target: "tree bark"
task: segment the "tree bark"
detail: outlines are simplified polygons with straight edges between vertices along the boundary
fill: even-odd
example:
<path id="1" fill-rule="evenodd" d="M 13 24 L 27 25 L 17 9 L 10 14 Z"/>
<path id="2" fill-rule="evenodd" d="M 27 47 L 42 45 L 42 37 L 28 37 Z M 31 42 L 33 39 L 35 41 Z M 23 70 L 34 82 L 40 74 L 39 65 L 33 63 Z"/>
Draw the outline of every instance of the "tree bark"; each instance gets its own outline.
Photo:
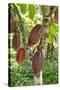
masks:
<path id="1" fill-rule="evenodd" d="M 40 71 L 40 77 L 39 78 L 35 76 L 34 77 L 34 85 L 42 85 L 42 71 Z"/>
<path id="2" fill-rule="evenodd" d="M 41 42 L 43 54 L 44 59 L 45 59 L 47 50 L 48 41 L 47 37 L 49 32 L 49 28 L 51 19 L 51 17 L 45 17 L 43 14 L 43 25 L 42 23 L 43 30 L 43 34 L 44 32 Z M 43 84 L 42 73 L 42 69 L 40 72 L 40 75 L 38 79 L 35 75 L 34 78 L 34 85 L 42 85 Z"/>

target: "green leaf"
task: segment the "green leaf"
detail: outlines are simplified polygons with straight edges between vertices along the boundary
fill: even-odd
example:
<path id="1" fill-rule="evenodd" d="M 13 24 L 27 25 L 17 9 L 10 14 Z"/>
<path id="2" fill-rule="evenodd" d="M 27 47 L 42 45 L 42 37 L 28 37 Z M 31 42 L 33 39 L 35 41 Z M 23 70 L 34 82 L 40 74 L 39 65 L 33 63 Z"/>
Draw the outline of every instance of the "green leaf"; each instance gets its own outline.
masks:
<path id="1" fill-rule="evenodd" d="M 54 40 L 58 40 L 58 28 L 57 24 L 53 23 L 50 27 L 49 31 L 50 29 L 48 39 L 48 43 L 52 43 Z"/>
<path id="2" fill-rule="evenodd" d="M 35 10 L 35 6 L 30 4 L 28 7 L 29 11 L 29 18 L 32 19 L 34 18 Z"/>
<path id="3" fill-rule="evenodd" d="M 19 6 L 21 10 L 21 11 L 24 15 L 26 12 L 26 6 L 28 5 L 24 4 L 19 4 Z"/>
<path id="4" fill-rule="evenodd" d="M 53 23 L 50 28 L 50 32 L 52 35 L 56 33 L 57 32 L 58 32 L 57 24 Z"/>

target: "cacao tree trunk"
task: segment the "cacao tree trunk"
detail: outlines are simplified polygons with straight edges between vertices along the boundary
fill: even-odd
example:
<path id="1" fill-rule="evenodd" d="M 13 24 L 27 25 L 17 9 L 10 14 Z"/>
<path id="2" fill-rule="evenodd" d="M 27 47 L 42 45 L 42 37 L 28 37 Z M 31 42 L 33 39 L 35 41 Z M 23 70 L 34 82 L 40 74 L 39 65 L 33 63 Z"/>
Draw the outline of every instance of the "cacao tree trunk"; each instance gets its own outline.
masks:
<path id="1" fill-rule="evenodd" d="M 34 77 L 34 85 L 42 85 L 42 71 L 40 71 L 40 75 L 39 78 L 35 76 Z"/>
<path id="2" fill-rule="evenodd" d="M 46 55 L 48 42 L 47 37 L 49 32 L 49 28 L 51 19 L 50 15 L 49 17 L 45 17 L 43 14 L 43 33 L 44 33 L 43 37 L 41 41 L 41 45 L 43 46 L 42 50 L 43 52 L 43 54 L 44 60 Z M 34 85 L 42 85 L 43 84 L 42 73 L 42 69 L 40 72 L 40 76 L 37 78 L 38 77 L 34 76 Z"/>

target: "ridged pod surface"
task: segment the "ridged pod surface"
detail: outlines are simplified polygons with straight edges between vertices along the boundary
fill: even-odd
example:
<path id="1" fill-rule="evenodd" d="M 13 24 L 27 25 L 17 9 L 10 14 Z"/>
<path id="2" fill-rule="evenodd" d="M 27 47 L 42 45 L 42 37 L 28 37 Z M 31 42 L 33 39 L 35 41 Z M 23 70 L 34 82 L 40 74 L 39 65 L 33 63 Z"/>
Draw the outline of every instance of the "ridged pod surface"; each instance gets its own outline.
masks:
<path id="1" fill-rule="evenodd" d="M 40 51 L 37 51 L 34 55 L 32 59 L 32 66 L 33 72 L 38 78 L 38 75 L 42 68 L 43 62 L 43 55 L 42 50 L 38 50 Z"/>
<path id="2" fill-rule="evenodd" d="M 24 61 L 25 55 L 25 49 L 24 48 L 20 48 L 17 52 L 16 59 L 17 63 L 20 64 Z"/>
<path id="3" fill-rule="evenodd" d="M 42 36 L 42 29 L 40 24 L 38 24 L 34 27 L 33 28 L 29 34 L 28 39 L 28 46 L 31 46 L 35 44 L 39 41 Z"/>

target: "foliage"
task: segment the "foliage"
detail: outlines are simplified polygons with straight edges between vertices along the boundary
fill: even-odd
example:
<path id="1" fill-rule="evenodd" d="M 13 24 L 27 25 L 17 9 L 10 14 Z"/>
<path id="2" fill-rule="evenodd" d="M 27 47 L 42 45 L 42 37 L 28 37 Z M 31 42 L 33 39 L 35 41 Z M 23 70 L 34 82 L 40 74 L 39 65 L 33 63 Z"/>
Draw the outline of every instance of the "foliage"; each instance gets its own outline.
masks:
<path id="1" fill-rule="evenodd" d="M 11 71 L 10 74 L 11 72 L 10 76 L 11 74 L 10 81 L 10 86 L 24 86 L 22 85 L 27 86 L 28 85 L 29 86 L 34 85 L 33 77 L 34 79 L 32 71 L 31 62 L 28 56 L 26 58 L 23 63 L 23 64 L 18 65 L 16 62 L 16 52 L 14 55 L 13 51 L 14 53 L 14 50 L 12 50 L 13 52 L 9 55 L 12 55 L 10 57 L 11 63 L 10 61 L 11 65 L 10 67 Z"/>
<path id="2" fill-rule="evenodd" d="M 54 43 L 54 41 L 57 46 L 58 42 L 58 25 L 54 23 L 52 23 L 50 27 L 48 40 L 48 43 Z"/>
<path id="3" fill-rule="evenodd" d="M 44 60 L 43 68 L 42 72 L 43 70 L 43 84 L 54 84 L 58 83 L 58 59 L 57 61 L 58 57 L 58 52 L 56 48 L 55 50 L 53 50 L 52 54 L 48 55 L 50 54 L 46 55 L 49 57 L 45 57 L 47 58 Z"/>

